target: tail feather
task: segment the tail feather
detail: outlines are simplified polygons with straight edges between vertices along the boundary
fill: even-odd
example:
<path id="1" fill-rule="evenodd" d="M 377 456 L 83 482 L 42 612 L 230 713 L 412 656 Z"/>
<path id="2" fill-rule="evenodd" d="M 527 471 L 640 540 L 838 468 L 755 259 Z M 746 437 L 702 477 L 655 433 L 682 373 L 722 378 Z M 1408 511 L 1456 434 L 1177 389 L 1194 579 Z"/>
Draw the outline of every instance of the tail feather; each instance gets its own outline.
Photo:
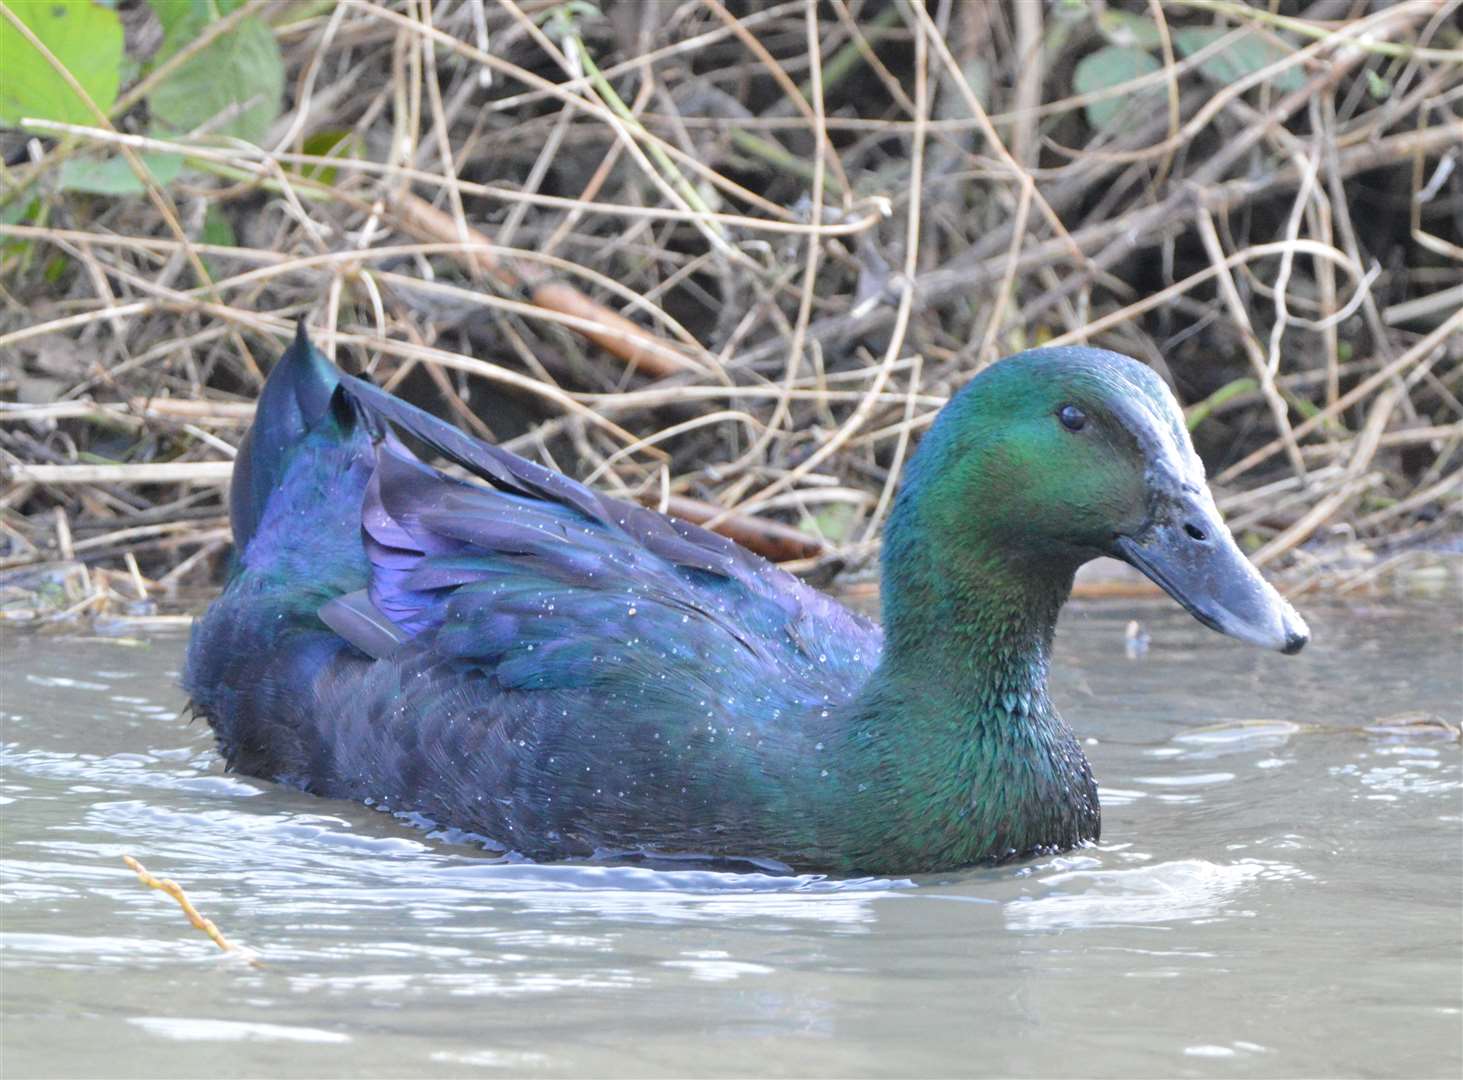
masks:
<path id="1" fill-rule="evenodd" d="M 298 325 L 296 337 L 270 373 L 256 407 L 255 419 L 237 454 L 230 492 L 230 517 L 237 551 L 244 551 L 255 534 L 271 492 L 278 488 L 296 446 L 329 408 L 331 399 L 342 375 L 309 341 L 303 320 Z"/>

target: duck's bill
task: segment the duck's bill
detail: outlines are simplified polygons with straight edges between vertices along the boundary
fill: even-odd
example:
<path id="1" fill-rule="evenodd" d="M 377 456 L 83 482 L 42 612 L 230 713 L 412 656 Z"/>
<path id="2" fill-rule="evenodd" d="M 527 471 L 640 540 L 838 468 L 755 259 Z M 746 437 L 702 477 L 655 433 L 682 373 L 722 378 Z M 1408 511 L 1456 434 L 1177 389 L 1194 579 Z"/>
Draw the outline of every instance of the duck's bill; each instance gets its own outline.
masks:
<path id="1" fill-rule="evenodd" d="M 1133 565 L 1189 611 L 1200 622 L 1214 630 L 1252 644 L 1290 654 L 1300 651 L 1309 640 L 1309 628 L 1296 611 L 1259 573 L 1240 550 L 1217 515 L 1189 507 L 1190 513 L 1176 515 L 1173 520 L 1151 524 L 1137 536 L 1117 536 L 1114 554 Z"/>

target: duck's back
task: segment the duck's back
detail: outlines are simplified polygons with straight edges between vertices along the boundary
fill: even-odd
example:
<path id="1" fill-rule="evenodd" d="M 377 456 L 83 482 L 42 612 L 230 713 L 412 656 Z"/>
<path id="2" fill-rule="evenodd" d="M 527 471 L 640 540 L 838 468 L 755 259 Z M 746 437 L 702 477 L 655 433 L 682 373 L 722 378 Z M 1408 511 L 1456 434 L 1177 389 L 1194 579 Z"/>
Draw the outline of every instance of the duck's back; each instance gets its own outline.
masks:
<path id="1" fill-rule="evenodd" d="M 818 792 L 827 717 L 859 691 L 878 658 L 881 637 L 875 626 L 722 537 L 627 503 L 606 499 L 551 471 L 481 443 L 328 365 L 301 336 L 271 376 L 232 492 L 239 570 L 193 634 L 185 682 L 196 706 L 212 722 L 231 766 L 325 795 L 350 797 L 472 831 L 536 858 L 630 849 L 732 855 L 818 850 L 821 818 L 805 805 Z M 395 425 L 487 483 L 456 480 L 422 464 L 391 433 Z"/>

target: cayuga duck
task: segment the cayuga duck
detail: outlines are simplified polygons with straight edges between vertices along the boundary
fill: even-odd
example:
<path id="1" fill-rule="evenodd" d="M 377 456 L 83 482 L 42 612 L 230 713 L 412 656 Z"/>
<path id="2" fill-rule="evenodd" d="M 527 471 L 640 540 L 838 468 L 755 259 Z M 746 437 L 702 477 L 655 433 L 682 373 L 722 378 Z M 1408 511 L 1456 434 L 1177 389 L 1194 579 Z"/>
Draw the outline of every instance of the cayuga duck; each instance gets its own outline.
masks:
<path id="1" fill-rule="evenodd" d="M 1128 357 L 1087 347 L 1038 349 L 999 361 L 976 376 L 947 404 L 911 458 L 883 540 L 883 629 L 720 535 L 597 493 L 557 473 L 477 440 L 333 365 L 309 343 L 303 328 L 269 377 L 234 472 L 230 504 L 238 564 L 224 592 L 195 626 L 184 683 L 233 770 L 471 831 L 530 858 L 701 856 L 848 874 L 932 871 L 1074 847 L 1099 838 L 1099 793 L 1081 747 L 1046 692 L 1054 625 L 1081 563 L 1108 554 L 1134 564 L 1207 627 L 1292 654 L 1309 639 L 1305 623 L 1244 558 L 1220 519 L 1176 402 L 1155 372 Z M 398 439 L 398 429 L 482 481 L 457 480 L 423 463 Z"/>

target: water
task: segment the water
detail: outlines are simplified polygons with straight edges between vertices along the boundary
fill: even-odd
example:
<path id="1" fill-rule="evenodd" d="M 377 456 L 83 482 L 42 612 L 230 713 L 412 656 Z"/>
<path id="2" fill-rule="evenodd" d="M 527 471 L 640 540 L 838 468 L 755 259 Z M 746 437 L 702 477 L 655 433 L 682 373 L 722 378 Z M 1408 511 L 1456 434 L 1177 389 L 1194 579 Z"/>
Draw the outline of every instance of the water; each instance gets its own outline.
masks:
<path id="1" fill-rule="evenodd" d="M 1126 610 L 1070 609 L 1059 636 L 1058 702 L 1083 737 L 1104 790 L 1102 846 L 1032 863 L 901 881 L 838 882 L 626 867 L 493 865 L 478 851 L 369 810 L 223 774 L 204 726 L 178 717 L 181 637 L 129 644 L 6 634 L 3 709 L 3 1045 L 6 1076 L 820 1075 L 1459 1076 L 1463 1027 L 1463 791 L 1458 743 L 1427 734 L 1358 731 L 1378 718 L 1416 710 L 1458 722 L 1463 681 L 1457 613 L 1443 609 L 1307 609 L 1317 640 L 1297 659 L 1266 654 L 1220 639 L 1163 604 L 1137 612 L 1153 639 L 1145 656 L 1125 657 Z M 262 968 L 221 952 L 119 862 L 124 853 L 183 883 L 203 913 L 262 957 Z"/>

